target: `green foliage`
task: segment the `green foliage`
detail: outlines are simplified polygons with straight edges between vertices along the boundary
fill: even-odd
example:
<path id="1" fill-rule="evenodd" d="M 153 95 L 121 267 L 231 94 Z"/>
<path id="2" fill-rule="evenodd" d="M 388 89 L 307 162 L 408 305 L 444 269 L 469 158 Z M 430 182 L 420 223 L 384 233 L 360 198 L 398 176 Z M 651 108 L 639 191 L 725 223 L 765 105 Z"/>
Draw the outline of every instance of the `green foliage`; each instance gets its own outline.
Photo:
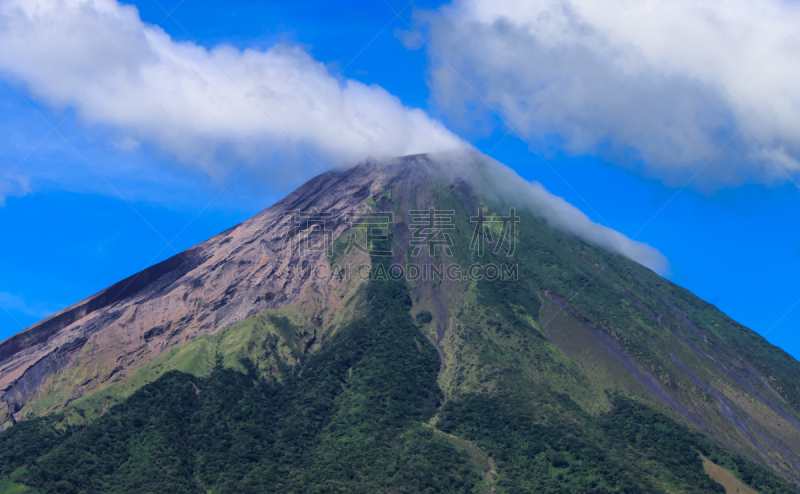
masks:
<path id="1" fill-rule="evenodd" d="M 425 325 L 431 322 L 433 318 L 432 314 L 429 310 L 424 310 L 417 314 L 415 319 L 418 325 Z"/>
<path id="2" fill-rule="evenodd" d="M 356 234 L 356 231 L 348 230 L 333 241 L 326 254 L 330 265 L 332 266 L 338 266 L 346 257 L 345 252 L 350 244 L 352 235 Z"/>
<path id="3" fill-rule="evenodd" d="M 45 493 L 67 492 L 104 493 L 224 493 L 425 492 L 458 493 L 471 491 L 482 481 L 469 456 L 422 424 L 434 415 L 442 397 L 435 381 L 440 364 L 435 349 L 424 341 L 408 312 L 411 304 L 407 289 L 402 282 L 376 281 L 368 283 L 363 293 L 364 315 L 341 327 L 321 351 L 313 354 L 297 369 L 288 369 L 282 382 L 262 377 L 249 359 L 241 360 L 242 372 L 222 365 L 222 354 L 208 378 L 171 370 L 143 387 L 88 426 L 57 432 L 53 427 L 56 418 L 32 419 L 0 435 L 2 472 L 5 476 L 22 466 L 27 469 L 18 480 Z M 293 329 L 289 320 L 275 316 L 269 322 L 287 339 Z"/>
<path id="4" fill-rule="evenodd" d="M 445 405 L 437 425 L 443 430 L 472 440 L 494 457 L 497 467 L 497 486 L 502 492 L 510 494 L 533 492 L 629 493 L 664 492 L 648 481 L 639 470 L 628 468 L 624 459 L 612 455 L 598 444 L 591 430 L 578 423 L 565 420 L 555 420 L 545 424 L 538 421 L 536 410 L 529 401 L 519 396 L 506 394 L 498 396 L 470 395 Z"/>
<path id="5" fill-rule="evenodd" d="M 556 411 L 551 406 L 558 403 L 558 397 L 545 399 L 547 391 L 537 390 L 537 403 L 522 395 L 509 393 L 494 396 L 474 394 L 447 403 L 441 412 L 437 425 L 442 430 L 472 440 L 495 458 L 498 472 L 497 486 L 505 493 L 542 492 L 625 493 L 679 491 L 698 493 L 719 493 L 725 490 L 704 472 L 701 454 L 730 470 L 743 482 L 762 494 L 800 492 L 796 487 L 748 461 L 701 434 L 697 433 L 644 405 L 620 396 L 614 398 L 612 411 L 598 416 L 586 415 L 563 401 Z"/>
<path id="6" fill-rule="evenodd" d="M 438 207 L 456 210 L 452 261 L 461 265 L 518 263 L 518 279 L 465 283 L 452 291 L 451 326 L 440 343 L 449 359 L 442 369 L 436 349 L 419 332 L 434 319 L 427 309 L 411 317 L 412 302 L 406 284 L 379 277 L 363 285 L 351 300 L 354 317 L 329 332 L 305 324 L 288 310 L 265 313 L 212 336 L 195 339 L 142 367 L 132 378 L 104 390 L 119 403 L 97 419 L 102 401 L 84 397 L 92 421 L 75 426 L 57 416 L 28 420 L 0 434 L 0 491 L 24 492 L 28 486 L 44 493 L 292 493 L 487 492 L 482 474 L 495 464 L 494 492 L 505 494 L 536 492 L 623 493 L 720 493 L 722 488 L 704 473 L 700 454 L 728 470 L 761 494 L 800 492 L 795 487 L 707 437 L 637 401 L 625 397 L 618 380 L 601 389 L 586 370 L 550 342 L 539 315 L 548 293 L 561 295 L 575 312 L 609 335 L 643 368 L 653 372 L 677 395 L 687 388 L 684 372 L 676 368 L 668 352 L 682 356 L 686 346 L 672 331 L 711 354 L 719 350 L 744 355 L 797 412 L 797 365 L 702 302 L 640 266 L 550 229 L 543 220 L 524 214 L 518 227 L 514 257 L 490 252 L 481 258 L 467 248 L 473 228 L 464 219 L 474 214 L 452 188 L 432 188 Z M 334 265 L 343 258 L 347 237 L 342 235 L 333 245 L 328 258 Z M 304 343 L 312 334 L 325 334 L 322 345 L 309 354 Z M 709 343 L 687 329 L 682 314 L 708 334 Z M 388 259 L 372 258 L 373 269 L 386 269 Z M 391 240 L 374 248 L 389 251 Z"/>
<path id="7" fill-rule="evenodd" d="M 661 279 L 647 279 L 648 284 L 655 285 L 673 300 L 679 309 L 684 313 L 698 326 L 713 335 L 715 340 L 727 347 L 726 357 L 733 362 L 744 360 L 756 369 L 790 406 L 796 417 L 800 418 L 800 382 L 797 378 L 800 373 L 800 362 L 780 348 L 771 344 L 764 337 L 732 320 L 713 306 L 692 294 L 683 288 Z M 750 379 L 756 389 L 762 389 L 762 383 L 756 379 Z M 704 342 L 698 340 L 697 344 L 702 346 Z"/>
<path id="8" fill-rule="evenodd" d="M 733 472 L 741 481 L 761 494 L 800 493 L 800 489 L 729 450 L 705 435 L 695 432 L 665 416 L 631 400 L 620 397 L 616 399 L 613 411 L 603 417 L 600 423 L 608 441 L 614 443 L 616 449 L 628 448 L 632 455 L 645 454 L 645 460 L 655 460 L 674 472 L 679 472 L 681 477 L 697 483 L 708 478 L 703 472 L 696 454 L 701 453 L 715 463 Z"/>
<path id="9" fill-rule="evenodd" d="M 520 269 L 519 279 L 531 283 L 540 294 L 546 290 L 564 298 L 576 312 L 616 339 L 625 351 L 645 367 L 658 370 L 660 380 L 672 388 L 672 392 L 681 393 L 695 385 L 667 354 L 682 355 L 687 342 L 730 367 L 736 367 L 744 361 L 751 365 L 766 379 L 766 383 L 779 393 L 795 417 L 800 418 L 800 386 L 796 377 L 800 372 L 800 363 L 756 333 L 733 321 L 713 306 L 624 256 L 597 248 L 549 227 L 544 220 L 523 212 L 517 230 L 518 237 L 514 254 Z M 707 378 L 724 379 L 735 387 L 740 387 L 723 367 L 715 367 L 706 360 L 703 369 L 694 369 L 696 373 Z M 745 372 L 745 379 L 767 397 L 770 393 L 760 380 Z M 494 286 L 486 293 L 499 293 L 501 286 Z M 515 296 L 513 292 L 503 296 Z"/>
<path id="10" fill-rule="evenodd" d="M 198 376 L 207 376 L 221 358 L 222 366 L 245 372 L 241 360 L 252 360 L 260 374 L 278 379 L 303 355 L 305 347 L 300 337 L 310 317 L 302 312 L 302 308 L 287 306 L 276 309 L 271 309 L 226 328 L 215 334 L 196 337 L 176 347 L 137 369 L 124 379 L 69 403 L 66 407 L 65 401 L 79 394 L 81 380 L 66 379 L 67 371 L 55 378 L 69 384 L 46 395 L 33 398 L 20 413 L 27 417 L 42 415 L 54 408 L 64 415 L 63 423 L 74 425 L 85 424 L 94 420 L 105 410 L 121 402 L 143 386 L 154 381 L 169 371 L 176 370 Z M 309 331 L 305 337 L 312 337 Z"/>
<path id="11" fill-rule="evenodd" d="M 10 474 L 19 467 L 29 463 L 46 453 L 69 436 L 70 431 L 59 430 L 54 426 L 60 418 L 57 414 L 44 418 L 21 422 L 0 434 L 0 478 Z"/>
<path id="12" fill-rule="evenodd" d="M 38 492 L 23 484 L 16 483 L 16 480 L 19 476 L 25 473 L 23 468 L 16 472 L 9 477 L 4 478 L 0 478 L 0 493 L 7 494 L 36 494 Z"/>

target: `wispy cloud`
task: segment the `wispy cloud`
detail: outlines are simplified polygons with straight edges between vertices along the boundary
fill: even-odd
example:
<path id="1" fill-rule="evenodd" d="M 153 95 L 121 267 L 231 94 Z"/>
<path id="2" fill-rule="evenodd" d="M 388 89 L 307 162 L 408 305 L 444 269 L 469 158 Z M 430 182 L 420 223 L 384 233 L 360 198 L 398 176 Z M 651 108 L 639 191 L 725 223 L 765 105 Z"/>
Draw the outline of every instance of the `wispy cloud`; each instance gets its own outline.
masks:
<path id="1" fill-rule="evenodd" d="M 46 306 L 45 304 L 37 303 L 29 303 L 21 296 L 7 292 L 0 291 L 0 308 L 10 312 L 18 312 L 31 317 L 39 318 L 43 318 L 47 317 L 55 312 L 55 310 Z"/>
<path id="2" fill-rule="evenodd" d="M 754 180 L 766 183 L 800 177 L 800 4 L 778 0 L 686 0 L 664 1 L 619 0 L 600 2 L 589 0 L 455 0 L 449 5 L 418 17 L 429 33 L 434 98 L 457 121 L 474 123 L 476 114 L 469 109 L 486 110 L 484 101 L 531 144 L 545 151 L 551 144 L 578 153 L 598 153 L 625 166 L 646 166 L 648 174 L 681 182 L 707 163 L 703 177 L 714 185 Z"/>
<path id="3" fill-rule="evenodd" d="M 28 177 L 7 173 L 0 169 L 0 207 L 5 206 L 7 197 L 19 197 L 27 195 L 31 192 Z"/>
<path id="4" fill-rule="evenodd" d="M 470 182 L 480 194 L 499 203 L 526 210 L 544 219 L 550 226 L 605 249 L 612 253 L 623 255 L 664 276 L 671 274 L 669 259 L 657 249 L 647 244 L 628 237 L 622 233 L 593 221 L 580 210 L 563 199 L 549 192 L 539 182 L 528 182 L 507 166 L 487 156 L 472 151 L 437 153 L 432 156 L 443 170 L 458 179 L 464 179 Z"/>

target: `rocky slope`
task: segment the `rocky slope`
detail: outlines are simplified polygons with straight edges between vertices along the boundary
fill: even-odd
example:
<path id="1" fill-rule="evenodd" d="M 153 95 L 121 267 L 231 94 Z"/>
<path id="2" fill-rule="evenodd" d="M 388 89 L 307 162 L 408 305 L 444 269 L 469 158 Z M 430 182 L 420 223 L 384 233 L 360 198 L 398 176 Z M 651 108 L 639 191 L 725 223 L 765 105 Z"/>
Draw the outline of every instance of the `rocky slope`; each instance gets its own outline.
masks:
<path id="1" fill-rule="evenodd" d="M 365 199 L 385 189 L 397 175 L 391 171 L 360 166 L 345 173 L 328 173 L 315 178 L 260 214 L 192 248 L 126 279 L 56 314 L 0 343 L 0 402 L 4 403 L 10 420 L 24 408 L 32 394 L 44 395 L 54 392 L 58 394 L 54 407 L 124 378 L 128 373 L 168 350 L 197 336 L 210 334 L 268 309 L 296 303 L 311 298 L 319 301 L 316 317 L 328 323 L 335 316 L 342 288 L 337 280 L 308 276 L 310 267 L 318 265 L 326 256 L 325 248 L 300 248 L 306 239 L 319 243 L 321 236 L 289 224 L 292 220 L 291 211 L 310 211 L 314 208 L 331 213 L 325 220 L 325 229 L 336 239 L 347 227 L 347 215 L 362 206 Z"/>

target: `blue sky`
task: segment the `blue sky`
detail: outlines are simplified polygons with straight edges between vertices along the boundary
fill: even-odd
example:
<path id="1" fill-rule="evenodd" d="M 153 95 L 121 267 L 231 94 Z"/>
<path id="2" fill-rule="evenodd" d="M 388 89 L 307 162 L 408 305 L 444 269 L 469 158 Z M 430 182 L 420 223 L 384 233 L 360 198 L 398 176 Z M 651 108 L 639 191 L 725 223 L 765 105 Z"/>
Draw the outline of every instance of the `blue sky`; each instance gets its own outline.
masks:
<path id="1" fill-rule="evenodd" d="M 344 4 L 307 1 L 265 3 L 143 0 L 135 3 L 142 21 L 160 25 L 173 40 L 197 43 L 210 49 L 224 43 L 240 49 L 269 50 L 277 44 L 299 47 L 341 79 L 380 86 L 409 108 L 420 108 L 474 145 L 582 210 L 589 218 L 660 250 L 671 261 L 672 279 L 799 358 L 800 292 L 800 194 L 791 173 L 779 179 L 762 172 L 764 159 L 747 159 L 747 138 L 730 132 L 743 121 L 737 114 L 744 100 L 722 101 L 720 115 L 695 111 L 700 119 L 733 123 L 699 128 L 710 143 L 733 141 L 720 156 L 676 166 L 682 157 L 639 142 L 628 126 L 573 117 L 600 145 L 581 145 L 544 112 L 535 125 L 521 125 L 509 134 L 507 122 L 517 120 L 488 78 L 439 38 L 450 32 L 426 14 L 442 5 L 436 2 L 351 2 Z M 79 112 L 71 113 L 75 103 L 53 103 L 54 96 L 41 93 L 22 71 L 7 68 L 0 83 L 0 178 L 13 170 L 6 189 L 0 189 L 6 204 L 0 207 L 0 340 L 38 320 L 164 258 L 189 247 L 261 211 L 317 171 L 303 152 L 284 150 L 255 163 L 270 171 L 271 162 L 294 158 L 307 164 L 277 180 L 258 181 L 259 173 L 249 171 L 231 180 L 246 162 L 234 153 L 214 155 L 232 163 L 221 172 L 187 164 L 188 158 L 145 137 L 127 147 L 122 126 Z M 459 111 L 446 96 L 472 91 L 480 97 L 462 97 L 469 112 Z M 764 126 L 746 130 L 756 141 L 770 138 Z M 449 86 L 441 71 L 457 73 L 460 89 Z M 430 45 L 414 46 L 411 30 L 419 31 Z M 520 91 L 509 82 L 503 90 L 516 95 Z M 632 116 L 619 113 L 613 122 L 624 122 Z M 621 147 L 602 145 L 605 140 L 622 143 Z M 506 80 L 512 81 L 521 74 L 509 72 Z M 682 133 L 670 142 L 687 142 Z M 731 179 L 728 170 L 745 170 Z M 684 89 L 663 86 L 676 94 Z M 663 113 L 653 113 L 656 125 Z M 666 123 L 664 133 L 675 131 Z M 792 150 L 790 141 L 780 148 Z"/>

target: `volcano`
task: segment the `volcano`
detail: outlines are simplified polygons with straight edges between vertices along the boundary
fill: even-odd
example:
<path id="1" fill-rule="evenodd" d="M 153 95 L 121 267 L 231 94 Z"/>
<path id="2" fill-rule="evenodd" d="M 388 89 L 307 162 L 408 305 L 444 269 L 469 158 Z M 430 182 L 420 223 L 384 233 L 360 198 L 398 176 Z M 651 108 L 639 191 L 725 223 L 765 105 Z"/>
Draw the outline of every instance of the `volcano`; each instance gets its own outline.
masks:
<path id="1" fill-rule="evenodd" d="M 508 171 L 480 157 L 415 155 L 323 173 L 258 215 L 182 253 L 125 279 L 0 343 L 0 492 L 362 493 L 683 492 L 800 493 L 800 363 L 704 301 L 658 275 L 648 250 L 610 249 L 595 235 L 583 235 L 557 218 L 557 209 L 525 196 L 539 189 L 514 188 Z"/>

